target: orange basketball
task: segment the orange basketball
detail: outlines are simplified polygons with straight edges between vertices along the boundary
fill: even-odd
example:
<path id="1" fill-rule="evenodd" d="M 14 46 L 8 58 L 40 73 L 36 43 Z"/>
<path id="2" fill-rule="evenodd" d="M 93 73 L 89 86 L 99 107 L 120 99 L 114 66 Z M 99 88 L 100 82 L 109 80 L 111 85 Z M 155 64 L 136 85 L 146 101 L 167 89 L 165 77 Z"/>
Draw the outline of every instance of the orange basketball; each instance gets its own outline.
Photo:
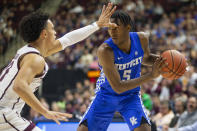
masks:
<path id="1" fill-rule="evenodd" d="M 171 80 L 177 79 L 182 76 L 185 72 L 186 71 L 187 63 L 185 58 L 184 55 L 182 55 L 179 51 L 175 50 L 166 50 L 168 51 L 164 51 L 161 56 L 164 58 L 166 58 L 166 62 L 168 63 L 168 66 L 163 68 L 162 70 L 166 72 L 169 72 L 167 73 L 166 73 L 162 75 L 163 77 L 168 79 Z"/>

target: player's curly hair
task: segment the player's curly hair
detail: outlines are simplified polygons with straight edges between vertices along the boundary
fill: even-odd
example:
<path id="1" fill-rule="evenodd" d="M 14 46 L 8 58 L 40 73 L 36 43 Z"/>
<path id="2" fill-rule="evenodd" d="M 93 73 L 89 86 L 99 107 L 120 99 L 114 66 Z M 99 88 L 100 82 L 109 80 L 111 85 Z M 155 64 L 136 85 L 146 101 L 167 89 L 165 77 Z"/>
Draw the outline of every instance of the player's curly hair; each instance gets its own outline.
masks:
<path id="1" fill-rule="evenodd" d="M 116 11 L 112 14 L 111 18 L 114 18 L 116 23 L 118 19 L 120 20 L 122 24 L 126 26 L 129 25 L 131 26 L 131 30 L 134 31 L 135 31 L 135 26 L 134 22 L 129 15 L 129 14 L 123 11 L 119 10 Z"/>
<path id="2" fill-rule="evenodd" d="M 36 11 L 26 16 L 24 16 L 20 22 L 19 27 L 20 34 L 24 41 L 29 43 L 32 42 L 33 42 L 38 39 L 42 30 L 46 27 L 47 21 L 49 18 L 49 14 L 43 12 L 39 10 Z"/>

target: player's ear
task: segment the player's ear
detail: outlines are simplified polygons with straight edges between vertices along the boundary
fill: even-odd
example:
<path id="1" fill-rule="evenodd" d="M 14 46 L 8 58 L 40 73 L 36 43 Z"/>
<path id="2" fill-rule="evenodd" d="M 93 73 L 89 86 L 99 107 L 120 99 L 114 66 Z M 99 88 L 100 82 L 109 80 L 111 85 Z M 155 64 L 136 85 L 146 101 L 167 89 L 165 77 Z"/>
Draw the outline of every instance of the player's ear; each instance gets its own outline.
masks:
<path id="1" fill-rule="evenodd" d="M 47 33 L 46 29 L 44 29 L 41 31 L 40 38 L 45 39 L 47 35 Z"/>
<path id="2" fill-rule="evenodd" d="M 127 28 L 130 32 L 131 30 L 131 26 L 129 25 L 127 25 Z"/>

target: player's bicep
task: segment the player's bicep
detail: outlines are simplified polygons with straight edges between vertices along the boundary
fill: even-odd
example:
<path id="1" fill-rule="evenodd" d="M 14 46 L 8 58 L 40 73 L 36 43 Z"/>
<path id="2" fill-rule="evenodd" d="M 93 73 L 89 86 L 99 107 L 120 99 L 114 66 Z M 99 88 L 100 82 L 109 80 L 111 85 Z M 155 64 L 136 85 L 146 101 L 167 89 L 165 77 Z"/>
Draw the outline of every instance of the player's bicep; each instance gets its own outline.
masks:
<path id="1" fill-rule="evenodd" d="M 119 86 L 117 85 L 119 85 L 121 80 L 120 77 L 119 73 L 114 63 L 114 55 L 112 50 L 108 48 L 111 48 L 109 47 L 99 47 L 98 52 L 98 56 L 99 62 L 103 69 L 105 75 L 113 89 L 115 89 L 116 90 Z"/>
<path id="2" fill-rule="evenodd" d="M 140 39 L 141 46 L 144 52 L 144 58 L 149 57 L 150 53 L 149 42 L 149 35 L 151 34 L 143 32 L 138 32 L 138 35 Z"/>
<path id="3" fill-rule="evenodd" d="M 33 80 L 34 77 L 43 71 L 44 67 L 44 63 L 45 65 L 43 58 L 40 58 L 42 57 L 34 54 L 30 54 L 30 55 L 25 56 L 22 60 L 21 62 L 19 71 L 15 79 L 14 86 L 20 87 L 20 85 L 25 83 L 29 85 Z"/>

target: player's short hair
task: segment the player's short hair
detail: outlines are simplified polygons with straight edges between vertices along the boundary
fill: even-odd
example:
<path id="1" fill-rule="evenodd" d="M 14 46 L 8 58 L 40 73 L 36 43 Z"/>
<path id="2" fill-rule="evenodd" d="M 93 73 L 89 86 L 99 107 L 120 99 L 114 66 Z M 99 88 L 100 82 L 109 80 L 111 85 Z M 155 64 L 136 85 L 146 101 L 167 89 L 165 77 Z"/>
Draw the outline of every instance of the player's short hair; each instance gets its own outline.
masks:
<path id="1" fill-rule="evenodd" d="M 29 43 L 32 42 L 33 42 L 39 38 L 41 31 L 45 28 L 47 24 L 47 20 L 49 19 L 49 14 L 43 12 L 39 10 L 36 11 L 26 16 L 24 16 L 20 22 L 19 27 L 20 34 L 24 41 Z"/>
<path id="2" fill-rule="evenodd" d="M 116 22 L 118 19 L 119 19 L 123 25 L 127 26 L 128 25 L 132 26 L 131 27 L 131 30 L 134 31 L 135 31 L 134 21 L 132 20 L 128 13 L 125 12 L 120 10 L 115 11 L 112 15 L 111 18 L 114 18 Z"/>

